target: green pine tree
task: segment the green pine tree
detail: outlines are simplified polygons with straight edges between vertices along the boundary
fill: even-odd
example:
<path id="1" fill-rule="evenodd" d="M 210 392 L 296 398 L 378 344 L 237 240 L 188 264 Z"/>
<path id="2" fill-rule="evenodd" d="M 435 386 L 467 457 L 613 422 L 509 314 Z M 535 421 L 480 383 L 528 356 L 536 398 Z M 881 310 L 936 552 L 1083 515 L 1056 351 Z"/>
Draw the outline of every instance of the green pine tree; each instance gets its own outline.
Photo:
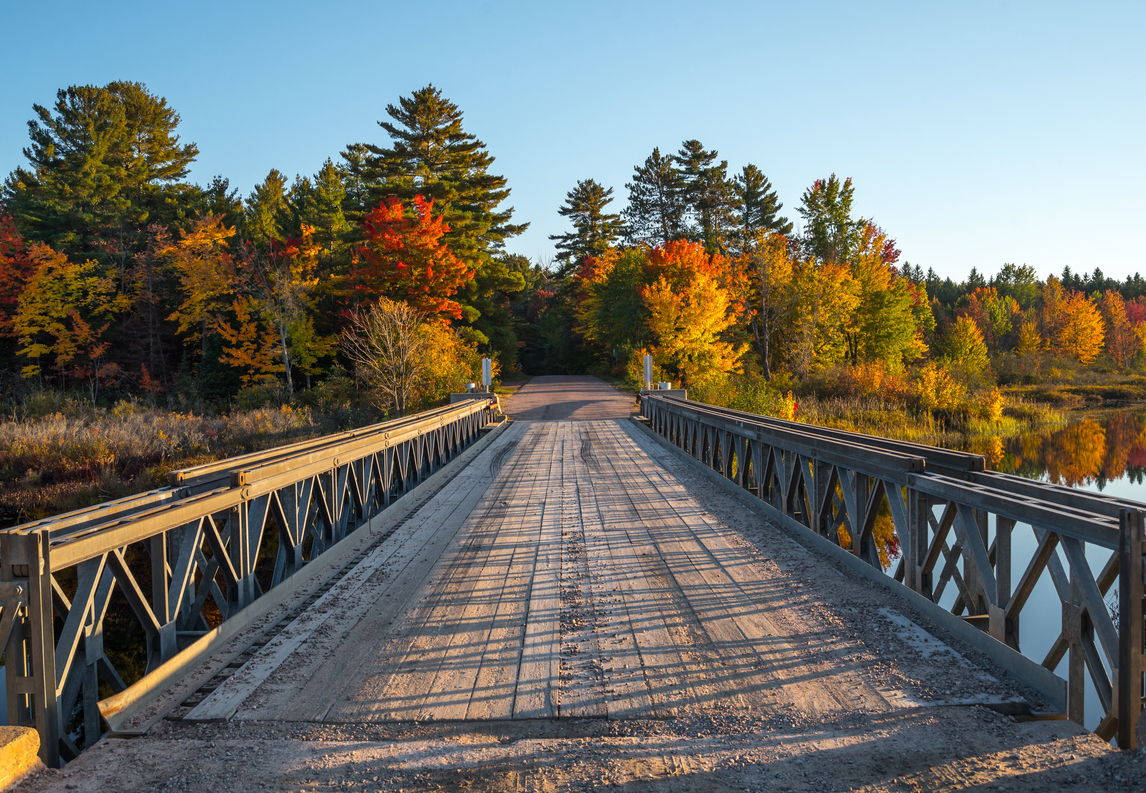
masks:
<path id="1" fill-rule="evenodd" d="M 574 231 L 556 235 L 550 235 L 548 239 L 556 241 L 556 250 L 565 263 L 561 274 L 566 274 L 581 263 L 587 257 L 599 256 L 615 243 L 623 232 L 623 225 L 620 215 L 606 212 L 605 208 L 612 200 L 613 188 L 606 189 L 592 179 L 579 181 L 574 189 L 568 192 L 565 203 L 558 209 L 558 213 L 572 222 Z"/>
<path id="2" fill-rule="evenodd" d="M 271 239 L 282 240 L 284 236 L 284 227 L 289 227 L 291 214 L 286 187 L 286 177 L 276 169 L 271 169 L 264 181 L 255 186 L 246 203 L 243 227 L 244 237 L 260 246 L 267 246 Z"/>
<path id="3" fill-rule="evenodd" d="M 433 213 L 442 215 L 450 229 L 443 237 L 443 243 L 475 272 L 475 278 L 458 297 L 466 321 L 475 327 L 486 352 L 508 351 L 517 342 L 505 334 L 500 347 L 490 334 L 496 318 L 479 319 L 494 312 L 494 307 L 507 302 L 506 296 L 525 287 L 521 275 L 506 268 L 496 257 L 503 251 L 505 240 L 521 233 L 529 224 L 512 224 L 513 207 L 501 208 L 509 193 L 505 177 L 489 173 L 494 160 L 481 140 L 462 129 L 463 112 L 431 84 L 386 107 L 391 120 L 378 122 L 391 138 L 390 148 L 369 144 L 352 144 L 342 153 L 347 165 L 347 198 L 344 203 L 348 220 L 360 222 L 361 214 L 388 197 L 396 197 L 409 207 L 417 194 L 434 201 Z"/>
<path id="4" fill-rule="evenodd" d="M 786 236 L 792 233 L 793 223 L 779 214 L 783 206 L 767 177 L 754 164 L 747 164 L 733 180 L 733 188 L 738 211 L 738 230 L 743 238 L 747 239 L 760 231 L 768 231 L 777 232 Z"/>
<path id="5" fill-rule="evenodd" d="M 635 244 L 661 245 L 684 236 L 684 208 L 681 177 L 671 156 L 663 157 L 657 147 L 641 166 L 634 166 L 634 180 L 625 185 L 629 193 L 629 204 L 622 213 L 629 241 Z"/>
<path id="6" fill-rule="evenodd" d="M 462 128 L 462 110 L 442 96 L 439 89 L 430 85 L 398 100 L 400 105 L 387 105 L 387 113 L 392 120 L 378 123 L 390 135 L 392 146 L 387 148 L 370 144 L 349 147 L 343 155 L 348 161 L 361 156 L 360 173 L 368 188 L 368 208 L 391 196 L 410 204 L 417 194 L 434 201 L 434 212 L 442 214 L 451 230 L 443 238 L 454 254 L 477 270 L 502 248 L 505 240 L 524 231 L 528 224 L 511 224 L 513 208 L 499 208 L 509 195 L 505 178 L 488 172 L 494 161 L 483 142 Z"/>
<path id="7" fill-rule="evenodd" d="M 851 211 L 854 195 L 854 188 L 849 177 L 842 183 L 834 173 L 826 180 L 820 179 L 804 192 L 799 212 L 804 221 L 803 246 L 806 253 L 826 262 L 850 261 L 860 246 L 866 221 L 852 218 Z"/>
<path id="8" fill-rule="evenodd" d="M 684 142 L 675 159 L 681 175 L 683 199 L 691 219 L 689 234 L 693 239 L 703 242 L 710 254 L 716 252 L 727 243 L 728 234 L 733 224 L 735 197 L 727 175 L 727 161 L 717 161 L 717 150 L 706 151 L 700 142 L 694 139 Z"/>
<path id="9" fill-rule="evenodd" d="M 138 235 L 147 223 L 169 221 L 183 215 L 195 191 L 181 182 L 198 152 L 195 144 L 180 144 L 176 131 L 180 118 L 163 98 L 153 95 L 140 83 L 114 82 L 105 87 L 75 86 L 60 90 L 52 109 L 34 104 L 35 118 L 29 122 L 30 146 L 23 150 L 31 169 L 17 168 L 6 180 L 2 198 L 29 239 L 46 242 L 69 253 L 98 253 L 113 239 L 123 249 L 125 236 Z"/>

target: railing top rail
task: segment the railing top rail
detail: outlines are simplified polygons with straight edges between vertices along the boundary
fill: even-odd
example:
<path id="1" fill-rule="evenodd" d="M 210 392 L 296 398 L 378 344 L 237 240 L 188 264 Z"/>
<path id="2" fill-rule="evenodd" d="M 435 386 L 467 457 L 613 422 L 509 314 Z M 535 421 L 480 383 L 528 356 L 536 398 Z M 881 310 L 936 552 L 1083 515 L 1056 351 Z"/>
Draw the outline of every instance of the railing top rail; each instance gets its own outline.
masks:
<path id="1" fill-rule="evenodd" d="M 1130 500 L 992 471 L 968 469 L 951 471 L 952 466 L 942 464 L 959 456 L 983 459 L 980 455 L 973 455 L 917 444 L 913 444 L 795 422 L 784 421 L 671 397 L 646 395 L 668 409 L 716 421 L 732 419 L 743 430 L 754 430 L 757 434 L 766 429 L 800 432 L 832 446 L 840 442 L 871 449 L 918 449 L 928 468 L 910 471 L 910 482 L 899 476 L 893 480 L 936 495 L 946 495 L 970 504 L 979 504 L 995 513 L 1024 522 L 1035 519 L 1068 535 L 1112 549 L 1118 549 L 1118 517 L 1122 510 L 1146 510 L 1146 504 Z M 856 468 L 884 478 L 886 462 L 875 463 L 864 458 L 856 464 Z"/>
<path id="2" fill-rule="evenodd" d="M 983 455 L 953 450 L 917 443 L 877 437 L 854 432 L 759 415 L 733 409 L 708 405 L 677 397 L 648 394 L 653 399 L 685 404 L 691 407 L 703 405 L 705 409 L 736 417 L 754 423 L 806 432 L 813 427 L 817 436 L 836 438 L 858 445 L 874 447 L 925 458 L 929 464 L 960 471 L 985 471 L 985 459 Z"/>
<path id="3" fill-rule="evenodd" d="M 189 494 L 185 488 L 160 489 L 3 530 L 14 534 L 26 534 L 39 529 L 48 528 L 54 563 L 68 565 L 94 557 L 119 547 L 169 530 L 204 516 L 228 510 L 247 500 L 330 468 L 341 454 L 351 460 L 416 436 L 427 429 L 487 409 L 488 403 L 473 400 L 375 425 L 366 437 L 346 439 L 347 433 L 316 439 L 316 443 L 296 445 L 295 456 L 274 455 L 262 466 L 252 466 L 256 481 L 242 481 L 232 484 L 233 473 L 248 473 L 236 464 L 251 460 L 252 454 L 219 462 L 229 464 L 223 470 L 218 486 L 197 494 Z M 313 449 L 309 455 L 298 455 L 298 446 Z"/>
<path id="4" fill-rule="evenodd" d="M 815 432 L 818 428 L 807 425 L 796 424 L 794 429 L 772 426 L 737 416 L 731 416 L 700 403 L 673 400 L 672 407 L 683 414 L 701 418 L 715 425 L 739 430 L 767 443 L 780 445 L 813 459 L 821 459 L 868 469 L 885 479 L 901 482 L 908 473 L 924 473 L 926 460 L 919 456 L 833 438 L 826 438 Z"/>
<path id="5" fill-rule="evenodd" d="M 453 415 L 460 410 L 471 412 L 482 407 L 480 401 L 475 400 L 478 405 L 475 409 L 474 403 L 461 403 L 442 406 L 413 415 L 389 420 L 364 427 L 298 442 L 261 451 L 210 462 L 198 466 L 170 471 L 171 487 L 209 485 L 216 481 L 226 482 L 234 470 L 296 455 L 312 450 L 358 438 L 367 437 L 415 422 L 439 416 Z"/>

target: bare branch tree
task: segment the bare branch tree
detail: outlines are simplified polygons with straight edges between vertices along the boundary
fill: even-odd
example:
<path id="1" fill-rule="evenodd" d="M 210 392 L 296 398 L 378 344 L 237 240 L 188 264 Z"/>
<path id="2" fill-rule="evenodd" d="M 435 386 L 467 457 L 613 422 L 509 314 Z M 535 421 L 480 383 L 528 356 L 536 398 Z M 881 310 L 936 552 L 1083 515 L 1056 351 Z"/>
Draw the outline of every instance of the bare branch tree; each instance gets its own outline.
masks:
<path id="1" fill-rule="evenodd" d="M 399 416 L 404 415 L 429 359 L 431 336 L 424 331 L 425 316 L 407 304 L 383 298 L 374 305 L 357 310 L 351 317 L 351 323 L 344 333 L 341 346 L 346 355 L 354 362 L 357 377 L 383 394 Z"/>

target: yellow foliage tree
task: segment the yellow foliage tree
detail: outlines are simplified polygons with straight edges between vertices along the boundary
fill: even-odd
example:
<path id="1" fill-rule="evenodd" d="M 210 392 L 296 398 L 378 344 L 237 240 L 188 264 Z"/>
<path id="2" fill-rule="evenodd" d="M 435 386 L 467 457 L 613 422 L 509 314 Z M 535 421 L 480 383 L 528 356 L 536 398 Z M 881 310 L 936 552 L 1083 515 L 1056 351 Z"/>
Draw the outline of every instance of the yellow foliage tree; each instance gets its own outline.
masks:
<path id="1" fill-rule="evenodd" d="M 1083 365 L 1087 365 L 1095 360 L 1103 349 L 1105 330 L 1104 322 L 1097 307 L 1081 292 L 1071 291 L 1063 297 L 1057 333 L 1054 339 L 1056 346 L 1061 353 L 1076 360 Z"/>
<path id="2" fill-rule="evenodd" d="M 163 250 L 161 254 L 179 279 L 183 299 L 180 306 L 167 318 L 178 323 L 178 332 L 190 341 L 200 340 L 206 353 L 206 339 L 222 320 L 232 303 L 237 275 L 234 261 L 228 249 L 228 241 L 236 231 L 223 225 L 221 216 L 205 216 L 196 220 L 189 229 L 181 232 L 180 239 Z"/>
<path id="3" fill-rule="evenodd" d="M 110 319 L 124 312 L 130 304 L 129 297 L 117 293 L 115 281 L 101 273 L 95 261 L 74 262 L 46 245 L 38 244 L 29 249 L 29 257 L 37 269 L 20 296 L 12 330 L 19 340 L 18 354 L 30 362 L 21 370 L 24 378 L 41 377 L 46 367 L 56 370 L 62 387 L 68 373 L 86 377 L 91 384 L 94 402 L 100 379 L 114 373 L 119 368 L 103 360 L 109 346 L 102 338 Z"/>
<path id="4" fill-rule="evenodd" d="M 807 259 L 798 263 L 794 270 L 792 281 L 792 316 L 788 338 L 788 364 L 797 375 L 804 376 L 840 362 L 847 354 L 847 339 L 844 332 L 844 324 L 859 304 L 858 286 L 846 264 L 839 262 L 820 263 L 813 259 Z"/>
<path id="5" fill-rule="evenodd" d="M 739 299 L 738 311 L 748 322 L 758 349 L 764 376 L 770 380 L 775 346 L 772 338 L 785 326 L 791 309 L 793 262 L 789 254 L 787 238 L 779 233 L 760 231 L 746 238 L 743 253 L 733 261 L 732 283 Z"/>
<path id="6" fill-rule="evenodd" d="M 676 367 L 689 386 L 702 388 L 718 380 L 729 372 L 738 371 L 745 347 L 721 339 L 721 335 L 736 322 L 730 311 L 731 298 L 728 292 L 710 272 L 694 271 L 678 285 L 673 285 L 664 274 L 641 293 L 649 312 L 648 326 L 656 345 L 655 357 Z"/>
<path id="7" fill-rule="evenodd" d="M 987 350 L 981 330 L 975 321 L 967 315 L 957 316 L 948 333 L 945 345 L 945 357 L 949 364 L 960 368 L 968 375 L 975 378 L 985 370 L 989 362 Z"/>

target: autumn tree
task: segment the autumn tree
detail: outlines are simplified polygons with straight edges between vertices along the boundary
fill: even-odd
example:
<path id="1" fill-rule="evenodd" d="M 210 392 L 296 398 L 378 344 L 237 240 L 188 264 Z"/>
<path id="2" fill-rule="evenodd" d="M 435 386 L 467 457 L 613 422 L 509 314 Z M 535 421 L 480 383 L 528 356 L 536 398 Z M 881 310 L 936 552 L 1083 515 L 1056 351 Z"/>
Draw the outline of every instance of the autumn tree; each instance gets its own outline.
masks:
<path id="1" fill-rule="evenodd" d="M 649 343 L 648 310 L 640 291 L 650 283 L 651 266 L 647 249 L 641 248 L 612 249 L 597 257 L 584 262 L 577 272 L 576 329 L 580 336 L 598 347 L 617 361 L 626 361 L 633 350 L 645 347 Z"/>
<path id="2" fill-rule="evenodd" d="M 95 401 L 101 381 L 116 374 L 118 366 L 106 360 L 109 344 L 105 334 L 112 319 L 126 310 L 129 300 L 117 293 L 115 281 L 101 274 L 96 260 L 75 261 L 43 244 L 34 244 L 28 252 L 37 269 L 20 296 L 12 327 L 20 342 L 19 355 L 28 360 L 22 371 L 25 378 L 41 378 L 46 371 L 55 371 L 63 388 L 69 375 L 88 380 Z"/>
<path id="3" fill-rule="evenodd" d="M 6 215 L 0 215 L 0 335 L 11 335 L 13 319 L 17 310 L 20 296 L 37 269 L 36 263 L 29 254 L 28 248 L 13 219 Z"/>
<path id="4" fill-rule="evenodd" d="M 659 364 L 674 367 L 689 386 L 703 388 L 739 368 L 746 346 L 736 344 L 725 338 L 725 333 L 737 320 L 732 310 L 733 298 L 723 282 L 728 272 L 721 257 L 709 257 L 701 244 L 677 240 L 650 253 L 651 271 L 658 274 L 655 280 L 640 292 L 648 311 L 648 328 L 655 347 L 654 357 Z"/>
<path id="5" fill-rule="evenodd" d="M 224 226 L 222 216 L 202 216 L 192 223 L 189 229 L 180 231 L 178 239 L 170 242 L 163 252 L 167 265 L 174 273 L 179 282 L 182 301 L 166 319 L 177 323 L 177 333 L 184 336 L 188 342 L 199 341 L 205 356 L 209 335 L 218 330 L 232 304 L 238 273 L 228 242 L 235 233 L 235 228 Z"/>
<path id="6" fill-rule="evenodd" d="M 383 297 L 404 302 L 428 316 L 442 316 L 458 319 L 462 318 L 462 305 L 452 298 L 475 273 L 442 242 L 449 228 L 443 216 L 433 216 L 434 202 L 416 195 L 411 213 L 406 213 L 400 200 L 391 198 L 380 203 L 364 220 L 365 241 L 358 249 L 358 261 L 352 274 L 358 293 L 368 301 Z"/>
<path id="7" fill-rule="evenodd" d="M 1054 343 L 1059 352 L 1076 360 L 1084 366 L 1094 361 L 1102 351 L 1104 343 L 1105 329 L 1102 317 L 1097 307 L 1082 292 L 1071 290 L 1063 296 L 1057 332 L 1054 338 Z"/>
<path id="8" fill-rule="evenodd" d="M 628 239 L 631 243 L 659 246 L 684 236 L 685 213 L 682 178 L 672 156 L 661 156 L 659 148 L 655 148 L 642 166 L 634 166 L 633 180 L 625 185 L 628 192 L 628 205 L 622 214 Z"/>
<path id="9" fill-rule="evenodd" d="M 986 287 L 980 286 L 967 296 L 967 304 L 959 311 L 971 317 L 980 328 L 989 350 L 997 350 L 1010 346 L 1008 340 L 1014 329 L 1014 323 L 1020 312 L 1019 304 L 1014 298 L 1000 294 L 995 287 Z"/>
<path id="10" fill-rule="evenodd" d="M 781 234 L 760 229 L 744 239 L 743 252 L 733 262 L 735 272 L 732 281 L 738 293 L 740 315 L 746 318 L 757 346 L 764 378 L 771 379 L 773 348 L 773 336 L 781 326 L 787 324 L 792 306 L 791 284 L 793 272 L 793 263 L 788 250 L 788 240 Z"/>
<path id="11" fill-rule="evenodd" d="M 793 314 L 787 342 L 787 356 L 789 365 L 796 374 L 805 376 L 843 361 L 848 351 L 845 323 L 852 317 L 859 303 L 859 288 L 847 265 L 841 262 L 820 262 L 813 258 L 798 259 L 793 271 L 792 288 Z"/>
<path id="12" fill-rule="evenodd" d="M 893 265 L 899 254 L 892 240 L 874 224 L 867 223 L 861 231 L 851 265 L 851 274 L 857 286 L 858 303 L 854 312 L 843 325 L 850 360 L 853 365 L 861 361 L 882 361 L 894 370 L 922 356 L 928 350 L 923 340 L 917 311 L 931 312 L 925 302 L 921 307 L 914 301 L 909 283 L 898 275 Z"/>
<path id="13" fill-rule="evenodd" d="M 440 248 L 447 250 L 488 290 L 523 286 L 515 277 L 507 280 L 496 273 L 483 280 L 486 269 L 498 270 L 495 258 L 507 240 L 521 233 L 529 225 L 512 223 L 513 207 L 501 207 L 510 194 L 505 177 L 490 173 L 494 160 L 481 140 L 463 129 L 463 112 L 431 84 L 385 108 L 391 120 L 378 122 L 391 138 L 390 147 L 357 143 L 342 153 L 346 161 L 348 185 L 360 184 L 369 197 L 364 212 L 374 212 L 380 201 L 395 199 L 409 207 L 419 195 L 434 206 L 444 222 Z M 464 314 L 468 322 L 475 322 L 482 312 L 470 301 Z M 468 292 L 458 297 L 466 299 L 474 293 Z"/>
<path id="14" fill-rule="evenodd" d="M 1117 366 L 1125 368 L 1131 364 L 1142 350 L 1142 343 L 1127 315 L 1126 304 L 1121 294 L 1113 290 L 1108 290 L 1103 293 L 1099 302 L 1099 307 L 1105 329 L 1105 349 Z"/>
<path id="15" fill-rule="evenodd" d="M 947 365 L 961 370 L 972 379 L 977 378 L 988 366 L 989 360 L 986 346 L 980 328 L 971 317 L 965 315 L 956 317 L 946 335 L 943 351 Z"/>
<path id="16" fill-rule="evenodd" d="M 606 212 L 607 205 L 612 202 L 613 189 L 603 187 L 592 179 L 580 180 L 576 187 L 568 192 L 565 203 L 558 209 L 558 214 L 570 220 L 574 231 L 556 235 L 549 235 L 549 239 L 555 241 L 558 254 L 566 263 L 564 268 L 566 272 L 579 265 L 587 257 L 600 256 L 614 244 L 624 230 L 619 214 Z"/>
<path id="17" fill-rule="evenodd" d="M 301 237 L 281 241 L 272 239 L 265 253 L 248 246 L 239 268 L 241 296 L 250 302 L 252 312 L 257 311 L 277 338 L 277 350 L 288 398 L 293 392 L 293 369 L 296 365 L 303 371 L 309 385 L 310 377 L 319 372 L 318 361 L 333 352 L 334 340 L 324 338 L 315 331 L 312 311 L 314 290 L 317 284 L 316 267 L 318 248 L 313 239 L 313 228 L 303 224 Z M 256 354 L 246 356 L 240 364 L 264 371 L 265 345 L 260 345 Z"/>

